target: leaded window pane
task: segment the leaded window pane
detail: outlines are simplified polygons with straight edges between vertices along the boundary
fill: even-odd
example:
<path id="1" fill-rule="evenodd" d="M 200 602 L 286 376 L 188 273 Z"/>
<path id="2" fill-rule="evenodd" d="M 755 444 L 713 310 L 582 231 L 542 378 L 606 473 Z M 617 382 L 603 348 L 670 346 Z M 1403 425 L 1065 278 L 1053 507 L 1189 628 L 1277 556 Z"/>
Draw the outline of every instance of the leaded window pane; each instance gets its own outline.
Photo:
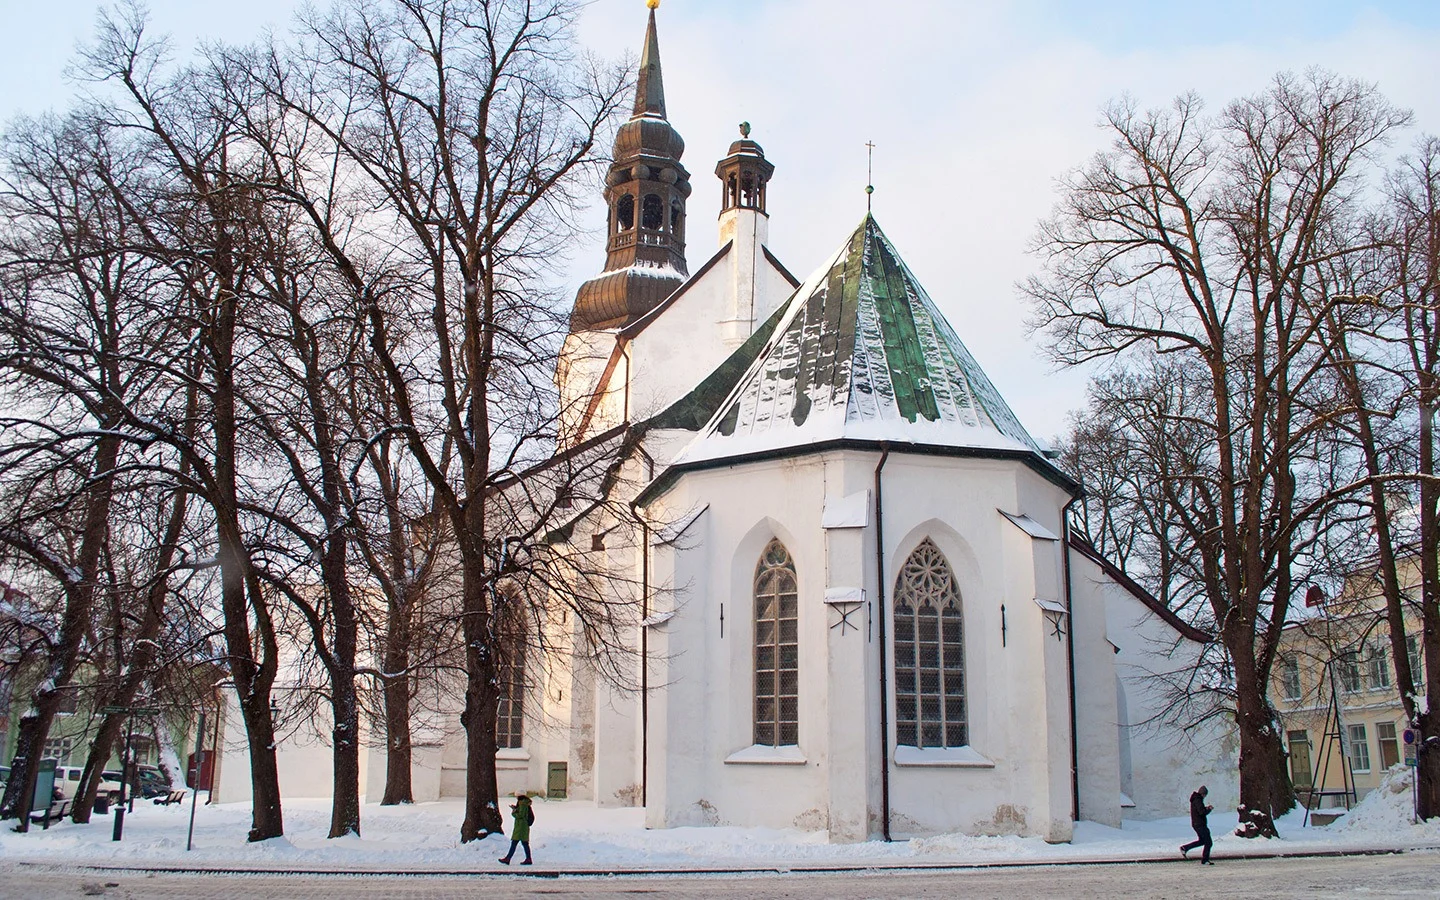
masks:
<path id="1" fill-rule="evenodd" d="M 798 744 L 798 597 L 795 567 L 789 553 L 780 541 L 772 540 L 762 553 L 754 578 L 755 603 L 754 742 L 759 745 L 780 746 Z"/>
<path id="2" fill-rule="evenodd" d="M 964 674 L 963 618 L 958 587 L 948 563 L 937 546 L 927 537 L 909 557 L 898 574 L 893 598 L 896 724 L 897 744 L 927 748 L 966 746 L 969 742 Z"/>
<path id="3" fill-rule="evenodd" d="M 524 677 L 524 644 L 517 640 L 502 650 L 497 676 L 499 695 L 497 702 L 496 748 L 507 749 L 521 748 L 523 739 Z"/>
<path id="4" fill-rule="evenodd" d="M 772 619 L 768 619 L 762 618 L 757 620 L 756 627 L 756 636 L 757 644 L 770 645 L 775 643 L 776 622 Z M 775 615 L 772 610 L 771 615 Z"/>

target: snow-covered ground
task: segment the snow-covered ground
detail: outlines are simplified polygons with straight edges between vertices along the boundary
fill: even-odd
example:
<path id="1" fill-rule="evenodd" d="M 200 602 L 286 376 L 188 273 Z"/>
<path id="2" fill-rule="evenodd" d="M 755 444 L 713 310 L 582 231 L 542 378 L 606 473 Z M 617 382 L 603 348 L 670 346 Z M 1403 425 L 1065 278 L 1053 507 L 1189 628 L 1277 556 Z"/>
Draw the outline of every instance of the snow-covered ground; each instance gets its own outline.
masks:
<path id="1" fill-rule="evenodd" d="M 1173 858 L 1179 844 L 1194 837 L 1185 817 L 1127 824 L 1121 830 L 1081 821 L 1072 844 L 1049 845 L 1037 838 L 948 835 L 890 843 L 829 844 L 823 832 L 726 827 L 645 830 L 640 809 L 599 809 L 587 802 L 538 802 L 532 844 L 538 865 L 570 870 L 727 869 L 873 865 L 888 866 Z M 496 837 L 465 846 L 458 842 L 461 805 L 454 800 L 403 807 L 364 806 L 361 837 L 327 840 L 329 805 L 325 800 L 289 800 L 285 805 L 286 837 L 253 845 L 244 841 L 250 820 L 248 804 L 202 806 L 197 810 L 194 851 L 185 852 L 190 805 L 162 807 L 140 802 L 126 819 L 123 842 L 111 842 L 112 817 L 98 817 L 86 827 L 63 822 L 43 832 L 37 825 L 29 834 L 0 833 L 0 862 L 31 861 L 81 865 L 111 863 L 172 866 L 337 870 L 494 870 L 509 841 Z M 1216 856 L 1258 853 L 1293 853 L 1440 846 L 1440 821 L 1411 825 L 1408 772 L 1398 771 L 1343 819 L 1327 827 L 1303 827 L 1299 811 L 1279 821 L 1279 841 L 1234 838 L 1235 812 L 1211 814 Z"/>

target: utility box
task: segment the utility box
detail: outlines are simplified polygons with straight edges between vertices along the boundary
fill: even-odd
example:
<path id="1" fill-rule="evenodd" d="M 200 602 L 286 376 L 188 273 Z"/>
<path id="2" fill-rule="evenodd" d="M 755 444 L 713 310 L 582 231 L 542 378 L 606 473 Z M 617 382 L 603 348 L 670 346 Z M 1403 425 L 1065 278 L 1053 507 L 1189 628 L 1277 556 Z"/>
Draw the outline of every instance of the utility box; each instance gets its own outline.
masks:
<path id="1" fill-rule="evenodd" d="M 41 811 L 48 810 L 52 803 L 55 788 L 57 760 L 53 759 L 42 759 L 37 763 L 38 771 L 36 779 L 36 785 L 31 806 L 31 811 Z"/>

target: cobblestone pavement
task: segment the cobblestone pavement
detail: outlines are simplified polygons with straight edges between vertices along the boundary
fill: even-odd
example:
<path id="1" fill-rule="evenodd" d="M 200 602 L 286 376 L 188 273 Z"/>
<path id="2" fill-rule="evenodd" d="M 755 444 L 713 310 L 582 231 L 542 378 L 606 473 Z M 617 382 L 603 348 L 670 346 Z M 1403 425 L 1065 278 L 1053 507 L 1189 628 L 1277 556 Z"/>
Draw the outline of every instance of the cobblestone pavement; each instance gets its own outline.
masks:
<path id="1" fill-rule="evenodd" d="M 1221 861 L 1212 867 L 1183 863 L 1025 867 L 918 872 L 874 870 L 860 873 L 711 876 L 660 875 L 633 877 L 404 876 L 259 876 L 224 874 L 154 874 L 80 871 L 0 862 L 0 898 L 7 900 L 101 896 L 115 900 L 246 898 L 273 900 L 427 900 L 501 898 L 654 896 L 700 900 L 783 898 L 787 900 L 905 900 L 909 898 L 1112 898 L 1118 896 L 1194 900 L 1198 898 L 1341 897 L 1440 897 L 1440 852 L 1427 851 L 1385 856 Z"/>

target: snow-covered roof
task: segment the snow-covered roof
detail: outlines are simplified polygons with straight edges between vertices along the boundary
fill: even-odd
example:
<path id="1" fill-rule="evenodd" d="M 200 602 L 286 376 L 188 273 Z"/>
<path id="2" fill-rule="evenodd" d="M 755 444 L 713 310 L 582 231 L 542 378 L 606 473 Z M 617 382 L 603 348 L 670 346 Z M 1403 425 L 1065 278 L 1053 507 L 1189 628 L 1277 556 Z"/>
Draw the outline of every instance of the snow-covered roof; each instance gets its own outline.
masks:
<path id="1" fill-rule="evenodd" d="M 1043 447 L 1028 433 L 869 214 L 841 248 L 804 283 L 781 310 L 773 334 L 694 441 L 676 459 L 681 465 L 840 440 L 880 441 L 942 447 L 1043 454 Z"/>

